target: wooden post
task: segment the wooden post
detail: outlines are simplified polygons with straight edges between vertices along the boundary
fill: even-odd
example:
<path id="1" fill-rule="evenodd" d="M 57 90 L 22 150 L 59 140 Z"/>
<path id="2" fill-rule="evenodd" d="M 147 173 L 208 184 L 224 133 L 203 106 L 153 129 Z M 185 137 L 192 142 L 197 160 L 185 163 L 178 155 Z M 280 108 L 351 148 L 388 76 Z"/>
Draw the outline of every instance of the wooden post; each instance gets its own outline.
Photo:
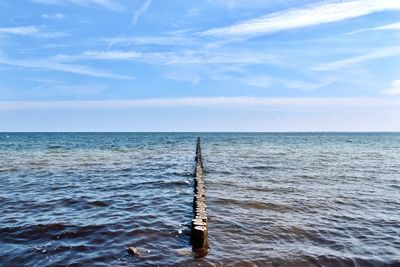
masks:
<path id="1" fill-rule="evenodd" d="M 191 225 L 191 241 L 192 249 L 196 257 L 203 257 L 207 255 L 208 245 L 208 220 L 206 210 L 205 188 L 204 184 L 203 167 L 202 161 L 200 141 L 200 136 L 197 140 L 195 161 L 196 161 L 195 173 L 194 190 L 193 210 L 194 216 Z"/>

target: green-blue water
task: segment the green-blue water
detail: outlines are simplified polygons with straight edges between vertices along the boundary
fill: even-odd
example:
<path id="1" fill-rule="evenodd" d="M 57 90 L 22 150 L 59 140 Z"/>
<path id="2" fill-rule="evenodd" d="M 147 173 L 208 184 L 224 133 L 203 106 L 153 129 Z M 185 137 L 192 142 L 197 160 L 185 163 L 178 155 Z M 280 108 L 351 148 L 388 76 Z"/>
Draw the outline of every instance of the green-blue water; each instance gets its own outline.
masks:
<path id="1" fill-rule="evenodd" d="M 282 134 L 208 133 L 0 133 L 0 266 L 62 266 L 74 264 L 78 266 L 205 265 L 313 266 L 383 266 L 400 265 L 400 133 L 294 133 Z M 194 259 L 189 252 L 189 228 L 192 215 L 194 155 L 197 135 L 201 137 L 205 174 L 207 205 L 209 217 L 209 253 L 204 259 Z M 135 258 L 125 250 L 129 246 L 136 246 L 142 254 Z"/>

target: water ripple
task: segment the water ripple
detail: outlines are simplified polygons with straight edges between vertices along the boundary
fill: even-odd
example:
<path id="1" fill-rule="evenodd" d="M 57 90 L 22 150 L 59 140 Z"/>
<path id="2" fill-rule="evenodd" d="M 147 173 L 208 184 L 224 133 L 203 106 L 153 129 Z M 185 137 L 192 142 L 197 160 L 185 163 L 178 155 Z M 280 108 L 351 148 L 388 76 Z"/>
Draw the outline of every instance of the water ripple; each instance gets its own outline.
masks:
<path id="1" fill-rule="evenodd" d="M 193 259 L 189 246 L 190 222 L 192 215 L 194 151 L 196 134 L 111 133 L 69 134 L 0 134 L 0 177 L 2 187 L 0 193 L 0 266 L 215 266 L 400 266 L 400 175 L 400 134 L 300 134 L 227 134 L 217 133 L 201 134 L 209 220 L 209 253 L 204 259 Z M 125 249 L 135 245 L 141 252 L 139 257 L 133 257 Z"/>

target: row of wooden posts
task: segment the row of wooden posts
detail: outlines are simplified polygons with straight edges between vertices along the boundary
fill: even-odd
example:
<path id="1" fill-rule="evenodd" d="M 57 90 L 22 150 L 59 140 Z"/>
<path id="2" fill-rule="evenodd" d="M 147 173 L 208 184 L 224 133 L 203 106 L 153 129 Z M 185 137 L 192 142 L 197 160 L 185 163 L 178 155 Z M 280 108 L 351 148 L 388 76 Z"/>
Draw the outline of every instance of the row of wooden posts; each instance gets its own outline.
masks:
<path id="1" fill-rule="evenodd" d="M 197 140 L 195 161 L 196 161 L 195 171 L 194 188 L 193 211 L 194 216 L 193 217 L 191 225 L 191 243 L 193 251 L 197 257 L 202 257 L 207 254 L 208 246 L 208 220 L 206 210 L 206 203 L 205 192 L 202 157 L 201 155 L 200 136 Z"/>
<path id="2" fill-rule="evenodd" d="M 208 220 L 206 210 L 206 204 L 205 191 L 203 169 L 202 159 L 201 152 L 200 139 L 199 136 L 197 140 L 195 162 L 196 162 L 195 171 L 194 188 L 193 211 L 193 218 L 191 224 L 191 238 L 190 240 L 195 257 L 203 257 L 207 255 L 208 247 Z M 136 256 L 141 257 L 141 254 L 137 248 L 133 246 L 128 248 L 128 252 Z"/>

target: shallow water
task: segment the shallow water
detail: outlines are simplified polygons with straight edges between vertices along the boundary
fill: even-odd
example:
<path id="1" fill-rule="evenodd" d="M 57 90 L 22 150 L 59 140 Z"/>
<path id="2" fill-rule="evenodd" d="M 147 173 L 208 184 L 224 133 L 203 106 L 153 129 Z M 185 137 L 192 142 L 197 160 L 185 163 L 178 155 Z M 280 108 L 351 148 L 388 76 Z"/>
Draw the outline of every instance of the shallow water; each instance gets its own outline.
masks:
<path id="1" fill-rule="evenodd" d="M 379 133 L 373 134 L 306 133 L 280 134 L 171 133 L 165 134 L 144 133 L 30 134 L 1 133 L 0 138 L 0 266 L 62 266 L 66 265 L 97 266 L 183 265 L 284 266 L 399 266 L 400 261 L 400 134 Z M 204 259 L 194 259 L 189 253 L 189 225 L 192 215 L 193 179 L 195 142 L 198 135 L 202 136 L 202 147 L 209 219 L 209 253 Z M 129 246 L 136 246 L 141 253 L 140 257 L 131 256 L 125 249 Z"/>

